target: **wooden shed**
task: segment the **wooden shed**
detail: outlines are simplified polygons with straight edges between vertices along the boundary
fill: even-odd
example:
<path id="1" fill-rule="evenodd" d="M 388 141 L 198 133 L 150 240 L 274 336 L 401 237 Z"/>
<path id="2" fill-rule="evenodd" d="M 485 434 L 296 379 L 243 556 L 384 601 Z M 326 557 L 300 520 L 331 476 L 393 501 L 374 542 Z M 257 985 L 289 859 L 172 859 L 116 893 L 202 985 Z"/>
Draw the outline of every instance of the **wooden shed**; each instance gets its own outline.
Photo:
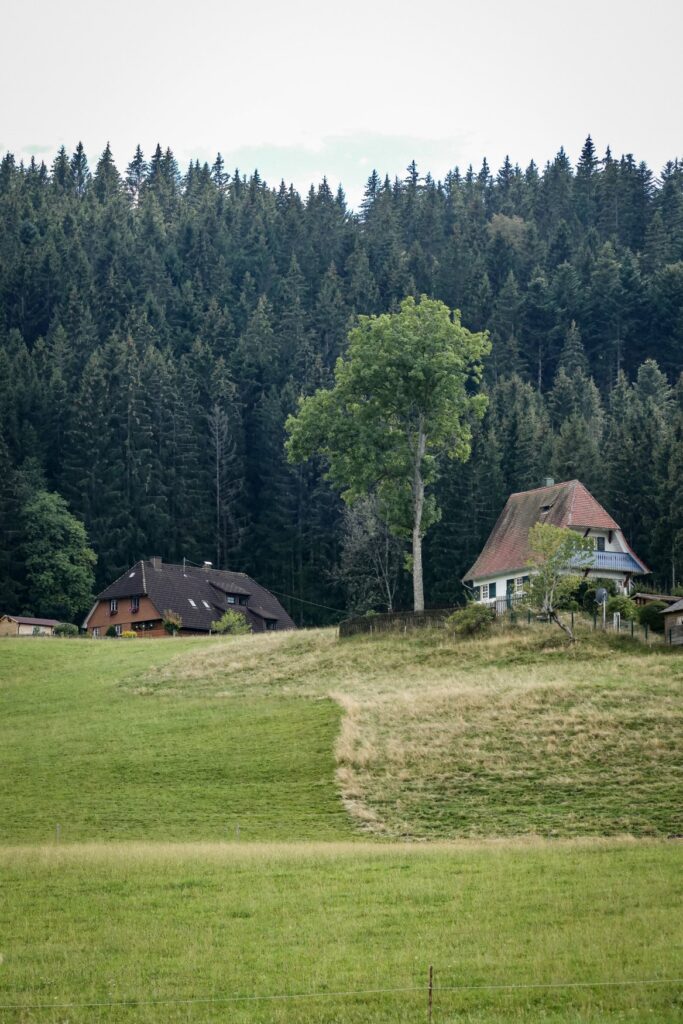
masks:
<path id="1" fill-rule="evenodd" d="M 0 619 L 0 636 L 20 636 L 53 635 L 55 626 L 59 625 L 59 620 L 5 614 Z"/>

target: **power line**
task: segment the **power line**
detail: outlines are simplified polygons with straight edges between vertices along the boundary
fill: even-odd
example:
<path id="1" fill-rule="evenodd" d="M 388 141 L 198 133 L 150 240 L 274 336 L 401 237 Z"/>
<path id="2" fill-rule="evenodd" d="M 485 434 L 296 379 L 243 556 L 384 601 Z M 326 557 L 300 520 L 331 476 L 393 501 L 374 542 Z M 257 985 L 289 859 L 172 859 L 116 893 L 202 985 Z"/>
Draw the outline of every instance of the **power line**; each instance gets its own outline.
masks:
<path id="1" fill-rule="evenodd" d="M 342 615 L 347 616 L 348 610 L 342 610 L 318 603 L 307 600 L 277 591 L 270 588 L 266 588 L 272 593 L 279 597 L 283 597 L 303 604 L 322 609 L 335 612 Z M 184 558 L 183 561 L 189 563 L 198 568 L 204 568 L 199 563 L 193 562 L 190 559 Z"/>
<path id="2" fill-rule="evenodd" d="M 270 592 L 279 597 L 283 597 L 300 603 L 327 610 L 346 616 L 348 615 L 348 611 L 338 609 L 325 605 L 303 599 L 268 588 Z"/>
<path id="3" fill-rule="evenodd" d="M 425 993 L 426 985 L 390 988 L 376 988 L 360 990 L 316 991 L 270 994 L 256 994 L 178 998 L 144 999 L 136 998 L 106 1001 L 28 1004 L 14 1003 L 0 1004 L 0 1009 L 34 1010 L 43 1009 L 67 1009 L 141 1005 L 179 1005 L 258 1001 L 353 997 L 392 994 Z M 575 981 L 565 982 L 490 984 L 445 986 L 433 986 L 434 993 L 441 992 L 538 990 L 600 988 L 642 987 L 665 985 L 683 985 L 683 978 L 661 978 L 657 979 L 628 979 L 616 981 Z"/>

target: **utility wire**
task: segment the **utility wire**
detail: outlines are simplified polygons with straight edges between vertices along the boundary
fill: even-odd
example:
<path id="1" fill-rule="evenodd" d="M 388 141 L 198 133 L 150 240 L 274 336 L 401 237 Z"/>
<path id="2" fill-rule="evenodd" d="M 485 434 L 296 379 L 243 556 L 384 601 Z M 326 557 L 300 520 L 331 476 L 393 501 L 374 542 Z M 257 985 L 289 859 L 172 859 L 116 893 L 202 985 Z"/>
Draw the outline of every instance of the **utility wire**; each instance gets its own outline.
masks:
<path id="1" fill-rule="evenodd" d="M 109 1001 L 26 1004 L 17 1003 L 0 1004 L 0 1009 L 34 1010 L 41 1009 L 65 1009 L 149 1005 L 178 1005 L 256 1001 L 352 997 L 389 994 L 425 993 L 426 985 L 391 988 L 377 988 L 361 990 L 315 991 L 292 993 L 215 996 L 179 998 L 141 999 L 134 998 Z M 453 986 L 433 986 L 433 992 L 497 991 L 640 987 L 683 984 L 683 978 L 629 979 L 618 981 L 587 981 L 509 984 L 460 985 Z"/>
<path id="2" fill-rule="evenodd" d="M 345 616 L 348 616 L 348 611 L 338 609 L 325 605 L 303 599 L 268 588 L 270 592 L 279 597 L 283 597 L 310 606 L 327 610 L 332 611 Z"/>
<path id="3" fill-rule="evenodd" d="M 298 597 L 273 590 L 272 588 L 266 588 L 272 593 L 279 597 L 283 597 L 310 606 L 335 612 L 342 615 L 347 616 L 349 611 L 333 608 L 333 607 L 302 599 Z M 193 562 L 191 560 L 186 558 L 184 561 L 198 568 L 204 568 L 199 563 Z"/>

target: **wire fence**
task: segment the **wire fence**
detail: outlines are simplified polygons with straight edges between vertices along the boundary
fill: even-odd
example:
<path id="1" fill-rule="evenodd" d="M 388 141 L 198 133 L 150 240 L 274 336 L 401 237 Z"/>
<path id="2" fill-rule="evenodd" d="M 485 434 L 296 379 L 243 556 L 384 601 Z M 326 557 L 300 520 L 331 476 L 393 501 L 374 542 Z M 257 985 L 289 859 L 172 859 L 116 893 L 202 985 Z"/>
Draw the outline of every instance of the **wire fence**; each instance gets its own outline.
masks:
<path id="1" fill-rule="evenodd" d="M 445 608 L 363 615 L 345 619 L 339 626 L 340 639 L 361 635 L 381 635 L 389 633 L 402 633 L 426 628 L 445 629 L 450 615 L 462 606 Z M 666 644 L 670 646 L 683 646 L 683 625 L 654 631 L 649 625 L 625 618 L 618 613 L 607 614 L 597 607 L 593 614 L 585 611 L 562 611 L 559 616 L 572 628 L 604 632 L 632 638 L 647 644 Z M 496 620 L 500 625 L 531 625 L 545 620 L 526 604 L 524 595 L 507 595 L 489 602 L 489 607 L 495 612 Z"/>
<path id="2" fill-rule="evenodd" d="M 601 980 L 595 979 L 564 980 L 547 982 L 497 983 L 442 985 L 434 984 L 434 969 L 430 965 L 425 984 L 415 985 L 333 990 L 323 989 L 284 993 L 237 993 L 184 997 L 165 997 L 155 998 L 133 997 L 118 999 L 82 1001 L 29 1003 L 0 1003 L 0 1010 L 20 1011 L 65 1010 L 149 1006 L 176 1006 L 281 1001 L 371 998 L 375 996 L 421 994 L 425 996 L 429 1020 L 436 1005 L 436 997 L 442 993 L 457 993 L 570 990 L 591 989 L 607 989 L 666 986 L 677 987 L 683 986 L 683 978 L 635 978 Z"/>

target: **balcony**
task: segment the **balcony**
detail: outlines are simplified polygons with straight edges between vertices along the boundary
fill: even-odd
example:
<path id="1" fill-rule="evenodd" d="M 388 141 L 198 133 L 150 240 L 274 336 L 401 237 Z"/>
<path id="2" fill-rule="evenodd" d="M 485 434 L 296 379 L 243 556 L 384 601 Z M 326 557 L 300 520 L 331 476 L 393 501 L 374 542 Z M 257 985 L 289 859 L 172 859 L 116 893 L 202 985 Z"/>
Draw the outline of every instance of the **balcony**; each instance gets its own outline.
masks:
<path id="1" fill-rule="evenodd" d="M 575 561 L 576 568 L 589 568 L 595 570 L 608 570 L 620 572 L 628 572 L 643 573 L 642 567 L 629 552 L 609 552 L 595 551 L 588 555 L 578 557 Z"/>

